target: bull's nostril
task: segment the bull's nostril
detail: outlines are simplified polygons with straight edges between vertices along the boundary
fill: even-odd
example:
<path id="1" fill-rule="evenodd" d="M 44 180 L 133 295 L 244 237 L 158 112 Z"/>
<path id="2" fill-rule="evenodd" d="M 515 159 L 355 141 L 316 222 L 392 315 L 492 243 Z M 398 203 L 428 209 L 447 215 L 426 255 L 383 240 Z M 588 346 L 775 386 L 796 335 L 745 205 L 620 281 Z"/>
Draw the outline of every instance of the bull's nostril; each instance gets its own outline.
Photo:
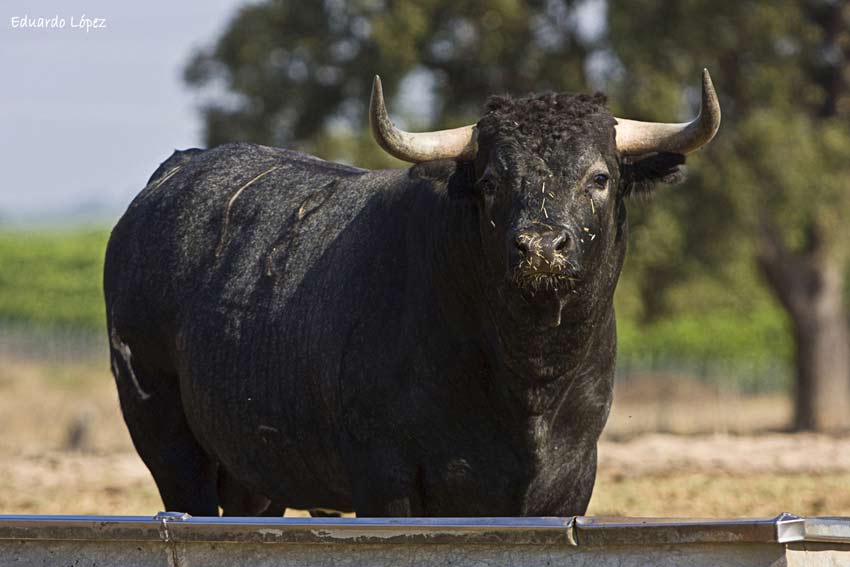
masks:
<path id="1" fill-rule="evenodd" d="M 557 253 L 562 253 L 569 248 L 570 243 L 570 239 L 569 234 L 565 232 L 560 232 L 554 235 L 552 239 L 552 249 Z"/>
<path id="2" fill-rule="evenodd" d="M 514 241 L 515 246 L 524 254 L 527 254 L 529 250 L 529 239 L 523 235 L 519 235 L 521 236 L 516 237 Z"/>
<path id="3" fill-rule="evenodd" d="M 562 251 L 567 247 L 568 241 L 568 237 L 562 233 L 561 235 L 557 236 L 554 243 L 554 250 L 558 252 Z"/>

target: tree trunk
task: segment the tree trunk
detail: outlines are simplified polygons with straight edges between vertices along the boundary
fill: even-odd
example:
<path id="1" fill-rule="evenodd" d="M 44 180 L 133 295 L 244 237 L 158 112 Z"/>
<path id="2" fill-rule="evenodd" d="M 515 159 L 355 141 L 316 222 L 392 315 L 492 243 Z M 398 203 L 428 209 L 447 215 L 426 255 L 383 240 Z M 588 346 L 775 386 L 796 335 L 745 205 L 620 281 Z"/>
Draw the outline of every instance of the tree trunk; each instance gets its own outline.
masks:
<path id="1" fill-rule="evenodd" d="M 795 363 L 796 375 L 793 426 L 795 430 L 828 431 L 832 432 L 850 429 L 850 330 L 843 305 L 844 269 L 840 262 L 830 258 L 824 253 L 815 234 L 810 235 L 810 246 L 802 252 L 790 252 L 772 230 L 768 231 L 759 249 L 759 265 L 770 286 L 788 312 L 792 321 L 795 346 Z"/>
<path id="2" fill-rule="evenodd" d="M 850 425 L 850 349 L 850 333 L 844 314 L 841 285 L 843 280 L 841 273 L 833 266 L 825 266 L 820 273 L 823 285 L 807 296 L 807 305 L 802 312 L 793 314 L 794 335 L 796 350 L 796 388 L 794 424 L 796 430 L 830 431 L 847 429 Z"/>

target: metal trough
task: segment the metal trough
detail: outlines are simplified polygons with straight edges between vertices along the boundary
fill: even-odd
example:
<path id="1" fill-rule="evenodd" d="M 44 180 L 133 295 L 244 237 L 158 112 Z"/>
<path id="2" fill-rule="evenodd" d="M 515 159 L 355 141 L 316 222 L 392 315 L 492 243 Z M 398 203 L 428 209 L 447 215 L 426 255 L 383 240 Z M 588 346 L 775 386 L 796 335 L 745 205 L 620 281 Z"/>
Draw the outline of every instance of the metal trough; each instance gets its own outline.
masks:
<path id="1" fill-rule="evenodd" d="M 154 517 L 126 516 L 0 516 L 0 565 L 99 565 L 188 567 L 197 565 L 240 566 L 416 565 L 445 567 L 519 565 L 527 567 L 604 565 L 707 566 L 727 565 L 748 566 L 850 565 L 850 518 L 804 518 L 785 513 L 770 519 L 717 520 L 577 517 L 573 518 L 354 519 L 346 518 L 217 518 L 161 513 Z"/>

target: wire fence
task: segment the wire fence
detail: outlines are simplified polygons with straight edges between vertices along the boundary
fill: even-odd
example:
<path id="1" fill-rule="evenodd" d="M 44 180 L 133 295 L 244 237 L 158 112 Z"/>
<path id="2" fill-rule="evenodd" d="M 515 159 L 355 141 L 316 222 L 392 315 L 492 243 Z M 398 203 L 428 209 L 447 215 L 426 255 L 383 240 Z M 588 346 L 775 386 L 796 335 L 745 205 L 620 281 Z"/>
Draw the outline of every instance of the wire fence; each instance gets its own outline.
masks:
<path id="1" fill-rule="evenodd" d="M 772 361 L 750 360 L 745 359 L 729 360 L 710 358 L 698 359 L 681 357 L 672 352 L 661 356 L 643 357 L 619 357 L 617 367 L 617 381 L 621 384 L 626 384 L 651 377 L 661 380 L 672 380 L 684 378 L 730 392 L 751 395 L 768 394 L 788 391 L 792 381 L 792 369 L 786 361 L 778 359 Z"/>
<path id="2" fill-rule="evenodd" d="M 64 327 L 47 328 L 43 327 L 22 325 L 14 323 L 0 323 L 0 359 L 20 359 L 54 365 L 72 362 L 77 363 L 97 362 L 99 360 L 108 360 L 107 340 L 105 331 L 100 332 L 86 328 Z"/>

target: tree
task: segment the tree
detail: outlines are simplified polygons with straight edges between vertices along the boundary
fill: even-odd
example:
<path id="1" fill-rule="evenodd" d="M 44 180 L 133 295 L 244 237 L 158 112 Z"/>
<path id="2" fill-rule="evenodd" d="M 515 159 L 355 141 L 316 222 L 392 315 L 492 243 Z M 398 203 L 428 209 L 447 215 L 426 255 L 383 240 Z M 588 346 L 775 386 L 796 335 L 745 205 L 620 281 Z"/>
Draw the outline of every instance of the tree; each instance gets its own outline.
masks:
<path id="1" fill-rule="evenodd" d="M 688 198 L 695 204 L 675 212 L 685 234 L 704 231 L 680 247 L 683 256 L 691 256 L 718 267 L 735 254 L 734 246 L 742 241 L 792 322 L 795 350 L 796 386 L 794 428 L 812 430 L 841 430 L 850 428 L 850 336 L 843 301 L 850 250 L 847 218 L 850 208 L 850 0 L 783 0 L 775 2 L 687 0 L 673 3 L 660 0 L 643 0 L 610 4 L 610 45 L 621 65 L 617 81 L 625 107 L 653 118 L 659 100 L 670 102 L 670 93 L 680 92 L 679 85 L 692 84 L 700 66 L 709 66 L 720 93 L 725 119 L 718 139 L 695 160 Z M 663 296 L 663 286 L 654 286 L 653 297 Z"/>
<path id="2" fill-rule="evenodd" d="M 220 84 L 229 94 L 205 105 L 206 141 L 210 145 L 238 139 L 283 146 L 314 144 L 328 132 L 328 125 L 343 123 L 355 137 L 366 123 L 366 109 L 373 75 L 379 73 L 387 93 L 398 93 L 401 81 L 418 75 L 420 85 L 431 85 L 434 114 L 422 126 L 454 124 L 477 117 L 487 95 L 508 91 L 558 90 L 583 89 L 585 82 L 585 59 L 593 47 L 593 39 L 582 36 L 570 0 L 460 0 L 428 0 L 414 3 L 397 0 L 323 0 L 316 2 L 297 2 L 293 0 L 270 0 L 242 8 L 213 46 L 197 53 L 184 71 L 187 82 L 196 89 Z M 318 149 L 342 149 L 329 142 Z"/>

